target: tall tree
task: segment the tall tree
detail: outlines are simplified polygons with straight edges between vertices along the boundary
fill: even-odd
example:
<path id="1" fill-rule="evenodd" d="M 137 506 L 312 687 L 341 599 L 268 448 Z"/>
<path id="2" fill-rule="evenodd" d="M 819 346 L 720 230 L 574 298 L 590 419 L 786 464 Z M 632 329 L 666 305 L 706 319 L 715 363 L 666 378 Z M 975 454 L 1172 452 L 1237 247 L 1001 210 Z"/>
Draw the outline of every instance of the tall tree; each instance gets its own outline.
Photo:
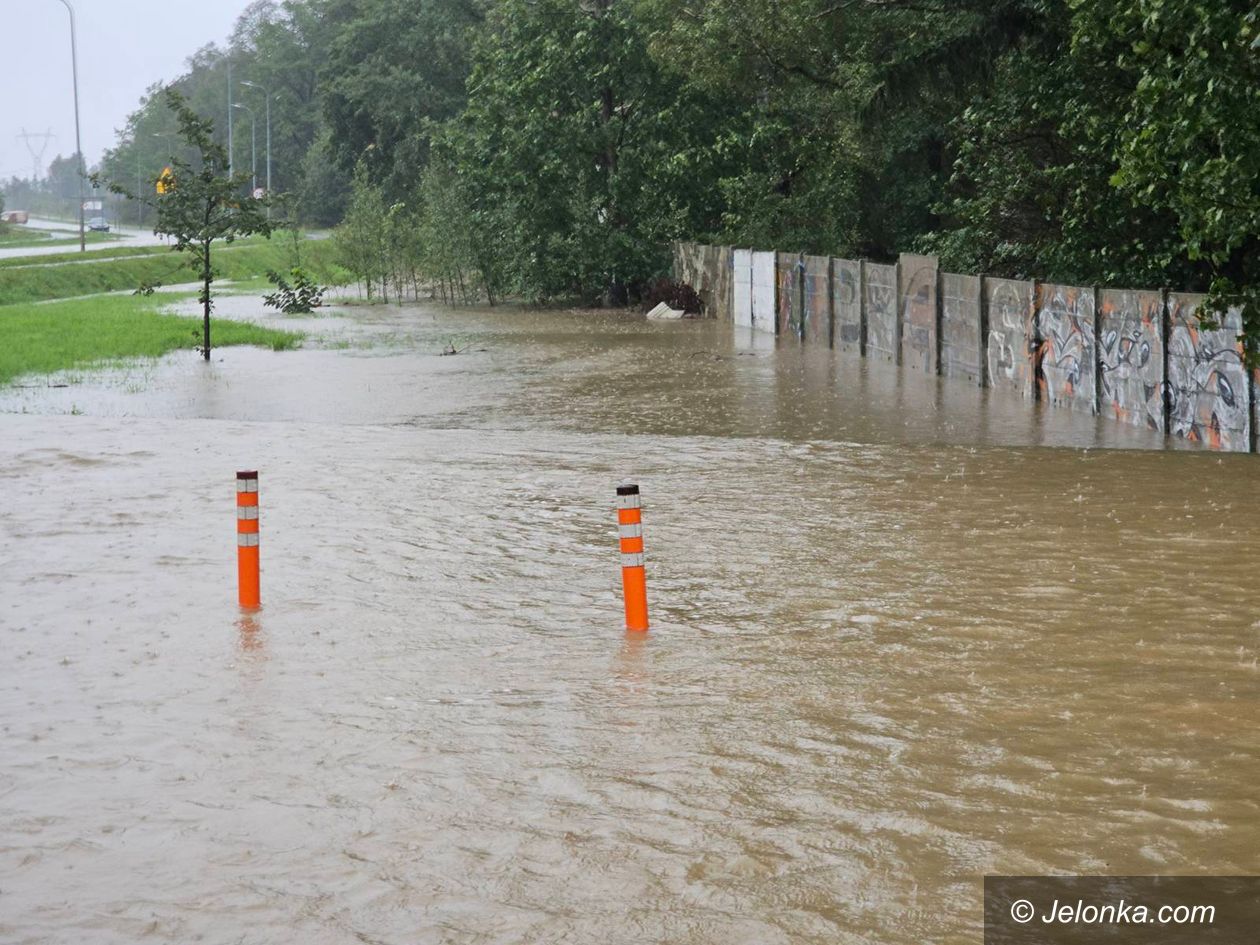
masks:
<path id="1" fill-rule="evenodd" d="M 664 70 L 647 52 L 647 30 L 629 2 L 610 0 L 581 4 L 566 0 L 503 0 L 477 45 L 467 108 L 450 130 L 447 142 L 455 169 L 472 181 L 484 232 L 497 234 L 499 256 L 511 290 L 536 299 L 564 296 L 624 298 L 626 290 L 662 268 L 667 240 L 695 231 L 692 207 L 716 207 L 717 180 L 708 143 L 728 109 L 721 99 L 687 87 L 681 75 Z"/>
<path id="2" fill-rule="evenodd" d="M 1211 305 L 1218 313 L 1230 305 L 1242 308 L 1244 335 L 1253 360 L 1260 362 L 1260 120 L 1260 8 L 1248 0 L 1145 0 L 1141 3 L 1102 0 L 1091 4 L 1078 3 L 1074 26 L 1074 54 L 1095 58 L 1115 55 L 1117 65 L 1135 76 L 1132 93 L 1123 103 L 1114 155 L 1117 168 L 1111 182 L 1134 202 L 1162 208 L 1170 218 L 1169 235 L 1181 260 L 1204 271 L 1212 294 Z"/>
<path id="3" fill-rule="evenodd" d="M 406 199 L 415 187 L 428 160 L 432 136 L 441 123 L 457 115 L 464 108 L 472 39 L 482 22 L 490 0 L 324 0 L 320 8 L 323 26 L 330 38 L 322 65 L 320 91 L 325 120 L 331 132 L 328 141 L 335 160 L 348 176 L 371 147 L 377 152 L 368 169 L 373 179 L 385 185 L 389 199 Z"/>

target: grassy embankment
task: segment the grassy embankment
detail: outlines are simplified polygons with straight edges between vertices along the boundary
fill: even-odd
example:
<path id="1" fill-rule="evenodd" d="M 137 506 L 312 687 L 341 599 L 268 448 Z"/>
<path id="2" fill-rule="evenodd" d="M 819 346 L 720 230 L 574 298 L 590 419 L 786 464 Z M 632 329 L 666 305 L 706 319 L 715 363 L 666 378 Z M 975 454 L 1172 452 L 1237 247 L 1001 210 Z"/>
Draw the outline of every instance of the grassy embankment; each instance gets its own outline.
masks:
<path id="1" fill-rule="evenodd" d="M 142 284 L 182 284 L 196 281 L 196 274 L 187 264 L 186 257 L 161 246 L 98 251 L 104 258 L 78 260 L 78 253 L 0 261 L 0 306 L 117 291 L 130 291 Z M 211 258 L 219 279 L 233 280 L 256 278 L 271 270 L 286 271 L 292 264 L 291 242 L 278 238 L 274 240 L 248 240 L 215 248 Z M 330 279 L 336 273 L 332 261 L 333 245 L 326 241 L 305 241 L 302 246 L 302 264 L 319 278 Z"/>
<path id="2" fill-rule="evenodd" d="M 0 249 L 15 249 L 22 248 L 77 245 L 79 241 L 78 233 L 70 235 L 62 231 L 54 231 L 18 225 L 0 226 Z M 116 241 L 127 237 L 114 233 L 87 232 L 84 239 L 88 244 L 110 240 Z"/>
<path id="3" fill-rule="evenodd" d="M 158 357 L 174 349 L 193 349 L 200 341 L 201 319 L 164 313 L 158 310 L 172 301 L 170 297 L 109 296 L 100 298 L 76 299 L 45 304 L 28 304 L 0 307 L 0 386 L 26 373 L 43 373 L 137 357 Z M 295 347 L 303 337 L 299 334 L 221 318 L 213 323 L 212 340 L 216 346 L 257 345 L 279 351 Z"/>
<path id="4" fill-rule="evenodd" d="M 81 253 L 77 248 L 63 252 L 38 255 L 21 255 L 0 257 L 0 269 L 25 268 L 54 265 L 62 263 L 79 263 L 141 255 L 159 255 L 170 254 L 170 249 L 164 245 L 135 245 L 89 249 Z M 238 241 L 237 246 L 242 245 L 246 241 Z"/>
<path id="5" fill-rule="evenodd" d="M 185 283 L 196 278 L 180 257 L 163 247 L 154 247 L 155 252 L 130 254 L 120 258 L 49 265 L 26 260 L 24 265 L 0 265 L 0 386 L 28 373 L 44 373 L 133 357 L 157 357 L 175 349 L 195 347 L 200 338 L 201 319 L 159 312 L 172 297 L 120 295 L 73 298 L 94 293 L 133 289 L 142 282 Z M 227 247 L 217 254 L 216 269 L 226 279 L 253 279 L 271 269 L 286 269 L 292 261 L 289 245 L 261 241 Z M 215 319 L 211 338 L 214 346 L 257 345 L 283 351 L 298 345 L 303 335 L 225 319 Z M 319 241 L 302 244 L 302 264 L 325 278 L 331 271 L 332 247 Z M 49 298 L 63 301 L 35 304 Z"/>

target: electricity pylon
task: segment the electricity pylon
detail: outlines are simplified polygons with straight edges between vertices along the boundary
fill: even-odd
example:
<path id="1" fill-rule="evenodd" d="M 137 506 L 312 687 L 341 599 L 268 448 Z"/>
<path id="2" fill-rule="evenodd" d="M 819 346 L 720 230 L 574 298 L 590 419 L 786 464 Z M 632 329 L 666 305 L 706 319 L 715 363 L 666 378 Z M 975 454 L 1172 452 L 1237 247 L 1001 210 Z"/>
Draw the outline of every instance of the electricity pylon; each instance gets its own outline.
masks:
<path id="1" fill-rule="evenodd" d="M 55 138 L 50 129 L 43 133 L 29 133 L 23 126 L 21 134 L 15 135 L 16 139 L 24 141 L 33 161 L 33 173 L 32 182 L 37 182 L 42 179 L 43 167 L 43 158 L 50 143 Z M 37 147 L 33 142 L 37 140 L 42 143 Z"/>

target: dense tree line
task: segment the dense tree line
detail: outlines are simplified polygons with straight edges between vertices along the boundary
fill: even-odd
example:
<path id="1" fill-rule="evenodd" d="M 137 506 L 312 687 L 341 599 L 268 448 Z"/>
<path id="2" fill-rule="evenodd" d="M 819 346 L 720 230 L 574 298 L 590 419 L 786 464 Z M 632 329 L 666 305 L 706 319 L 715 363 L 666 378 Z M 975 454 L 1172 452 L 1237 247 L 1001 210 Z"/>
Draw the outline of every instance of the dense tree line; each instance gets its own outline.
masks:
<path id="1" fill-rule="evenodd" d="M 242 17 L 227 46 L 201 49 L 176 84 L 198 110 L 223 124 L 229 63 L 235 77 L 272 90 L 274 175 L 308 221 L 330 225 L 348 214 L 341 240 L 376 292 L 397 296 L 426 283 L 457 297 L 490 292 L 531 298 L 625 299 L 666 264 L 666 242 L 679 238 L 884 258 L 905 250 L 937 251 L 949 268 L 1080 282 L 1209 289 L 1249 302 L 1248 326 L 1260 326 L 1253 287 L 1260 278 L 1260 15 L 1251 0 L 257 0 Z M 106 159 L 112 177 L 153 174 L 162 162 L 172 117 L 146 99 Z M 234 160 L 247 160 L 248 116 L 237 110 Z M 261 91 L 237 87 L 237 97 L 263 115 Z"/>

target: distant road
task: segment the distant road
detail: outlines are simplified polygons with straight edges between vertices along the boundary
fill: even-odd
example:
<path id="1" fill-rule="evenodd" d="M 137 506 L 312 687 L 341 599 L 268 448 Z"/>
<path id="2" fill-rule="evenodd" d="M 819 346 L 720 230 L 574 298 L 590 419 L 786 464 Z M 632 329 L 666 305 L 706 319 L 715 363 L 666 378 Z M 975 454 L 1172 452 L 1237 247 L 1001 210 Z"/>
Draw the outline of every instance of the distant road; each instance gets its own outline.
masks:
<path id="1" fill-rule="evenodd" d="M 168 238 L 155 236 L 151 231 L 125 227 L 111 229 L 111 234 L 116 233 L 125 238 L 105 240 L 88 244 L 89 250 L 108 249 L 132 246 L 164 245 Z M 77 251 L 77 245 L 57 245 L 54 246 L 0 248 L 0 258 L 39 256 Z M 78 229 L 76 224 L 60 221 L 31 217 L 28 223 L 30 227 L 57 231 L 58 235 L 77 235 Z"/>

